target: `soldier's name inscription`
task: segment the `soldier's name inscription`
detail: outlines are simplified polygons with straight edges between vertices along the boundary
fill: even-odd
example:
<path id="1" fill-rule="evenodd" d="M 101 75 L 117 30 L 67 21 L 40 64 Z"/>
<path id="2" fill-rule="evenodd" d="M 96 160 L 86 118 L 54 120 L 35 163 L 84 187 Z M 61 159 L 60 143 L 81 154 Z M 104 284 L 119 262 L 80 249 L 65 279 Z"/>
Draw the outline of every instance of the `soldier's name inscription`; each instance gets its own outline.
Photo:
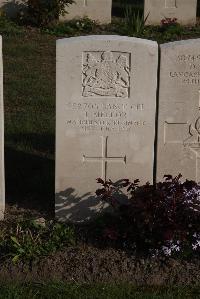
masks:
<path id="1" fill-rule="evenodd" d="M 66 119 L 66 124 L 67 128 L 76 128 L 82 131 L 128 131 L 132 129 L 132 128 L 144 126 L 146 125 L 146 121 L 142 119 L 142 114 L 139 113 L 144 111 L 144 104 L 133 104 L 125 103 L 121 104 L 101 103 L 84 103 L 76 102 L 72 103 L 68 102 L 65 107 L 68 111 L 67 115 L 70 115 L 70 119 Z M 140 114 L 137 116 L 135 115 Z"/>

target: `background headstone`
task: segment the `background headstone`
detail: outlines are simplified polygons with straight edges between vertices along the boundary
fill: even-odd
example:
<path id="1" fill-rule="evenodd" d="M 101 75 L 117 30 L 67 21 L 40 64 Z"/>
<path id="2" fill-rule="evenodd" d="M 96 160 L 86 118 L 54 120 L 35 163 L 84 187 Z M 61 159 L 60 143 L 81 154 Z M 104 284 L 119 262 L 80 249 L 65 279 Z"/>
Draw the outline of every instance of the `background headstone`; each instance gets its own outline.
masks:
<path id="1" fill-rule="evenodd" d="M 144 13 L 145 17 L 149 14 L 146 24 L 149 25 L 159 25 L 161 24 L 161 20 L 167 18 L 177 18 L 177 22 L 183 25 L 194 25 L 196 22 L 197 4 L 197 0 L 145 0 L 145 4 Z"/>
<path id="2" fill-rule="evenodd" d="M 200 181 L 200 50 L 200 39 L 169 43 L 161 45 L 161 58 L 160 81 L 158 127 L 158 145 L 157 168 L 157 179 L 161 180 L 165 174 L 178 175 L 180 172 L 184 178 Z"/>
<path id="3" fill-rule="evenodd" d="M 112 0 L 76 0 L 75 3 L 71 5 L 66 9 L 68 13 L 63 16 L 60 16 L 60 20 L 70 20 L 76 18 L 80 18 L 87 17 L 100 23 L 110 23 L 111 21 Z"/>
<path id="4" fill-rule="evenodd" d="M 154 145 L 157 74 L 158 48 L 156 42 L 133 38 L 114 36 L 89 36 L 85 37 L 64 39 L 57 42 L 57 88 L 56 141 L 56 215 L 61 220 L 81 221 L 93 216 L 100 209 L 101 205 L 94 197 L 94 193 L 97 188 L 96 178 L 117 180 L 125 178 L 139 179 L 143 182 L 152 181 L 153 177 Z"/>
<path id="5" fill-rule="evenodd" d="M 4 171 L 4 120 L 3 101 L 3 69 L 2 50 L 2 38 L 0 35 L 0 220 L 3 219 L 4 215 L 5 205 L 5 190 Z"/>

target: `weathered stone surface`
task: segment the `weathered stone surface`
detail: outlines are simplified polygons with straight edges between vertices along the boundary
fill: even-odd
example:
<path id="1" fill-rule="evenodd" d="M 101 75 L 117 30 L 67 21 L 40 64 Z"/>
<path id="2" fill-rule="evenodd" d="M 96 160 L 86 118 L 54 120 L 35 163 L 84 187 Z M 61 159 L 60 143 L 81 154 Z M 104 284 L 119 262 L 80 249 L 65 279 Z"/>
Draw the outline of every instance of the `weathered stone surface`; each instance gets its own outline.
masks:
<path id="1" fill-rule="evenodd" d="M 76 0 L 74 4 L 71 5 L 66 9 L 68 13 L 63 16 L 60 16 L 60 20 L 70 20 L 75 18 L 79 18 L 88 17 L 93 20 L 97 21 L 100 23 L 110 23 L 111 21 L 112 0 Z"/>
<path id="2" fill-rule="evenodd" d="M 158 131 L 158 147 L 157 170 L 157 179 L 162 179 L 163 175 L 168 174 L 176 175 L 180 172 L 184 178 L 200 181 L 200 50 L 200 39 L 169 43 L 161 46 L 161 62 L 160 77 L 159 108 Z"/>
<path id="3" fill-rule="evenodd" d="M 3 101 L 3 70 L 2 51 L 2 38 L 0 35 L 0 219 L 3 219 L 4 215 L 5 205 L 5 190 L 4 171 L 4 120 Z"/>
<path id="4" fill-rule="evenodd" d="M 167 18 L 177 18 L 178 22 L 183 25 L 193 25 L 197 22 L 196 21 L 197 0 L 145 0 L 145 4 L 144 15 L 146 16 L 149 14 L 146 25 L 159 25 L 161 24 L 161 20 Z"/>
<path id="5" fill-rule="evenodd" d="M 133 38 L 114 36 L 90 36 L 86 37 L 64 39 L 57 42 L 57 88 L 56 141 L 56 214 L 59 219 L 78 221 L 85 220 L 93 216 L 100 209 L 101 205 L 94 197 L 94 193 L 97 188 L 96 178 L 117 180 L 122 178 L 139 179 L 143 182 L 152 181 L 153 177 L 154 142 L 157 76 L 158 46 L 156 42 Z"/>

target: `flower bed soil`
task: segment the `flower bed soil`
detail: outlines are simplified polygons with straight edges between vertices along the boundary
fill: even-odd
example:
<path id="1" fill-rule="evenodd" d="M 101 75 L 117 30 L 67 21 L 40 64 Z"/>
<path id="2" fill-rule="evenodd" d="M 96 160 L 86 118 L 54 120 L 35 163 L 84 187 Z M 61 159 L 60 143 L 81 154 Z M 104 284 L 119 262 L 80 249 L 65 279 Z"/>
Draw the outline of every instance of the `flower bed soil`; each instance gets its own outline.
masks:
<path id="1" fill-rule="evenodd" d="M 130 282 L 136 285 L 156 285 L 160 286 L 173 285 L 189 285 L 200 284 L 200 260 L 194 260 L 193 262 L 179 261 L 172 259 L 166 259 L 164 260 L 155 258 L 149 259 L 138 259 L 122 251 L 113 249 L 107 249 L 103 250 L 89 246 L 80 247 L 68 248 L 52 256 L 43 259 L 30 265 L 21 263 L 15 265 L 10 261 L 0 264 L 0 280 L 5 281 L 39 281 L 60 280 L 66 282 L 86 283 L 101 282 Z"/>
<path id="2" fill-rule="evenodd" d="M 82 228 L 76 230 L 79 241 L 77 245 L 73 247 L 69 247 L 62 250 L 53 255 L 45 257 L 32 263 L 20 262 L 16 265 L 9 259 L 4 261 L 0 261 L 0 281 L 17 281 L 21 282 L 30 281 L 39 281 L 60 280 L 66 282 L 86 283 L 101 282 L 130 282 L 136 285 L 155 285 L 159 286 L 174 285 L 200 285 L 200 261 L 197 257 L 193 261 L 179 260 L 165 257 L 161 258 L 140 258 L 136 257 L 130 252 L 110 247 L 106 247 L 87 231 Z M 31 217 L 35 218 L 43 216 L 35 211 L 21 209 L 13 207 L 7 207 L 6 221 L 15 221 L 21 217 Z"/>

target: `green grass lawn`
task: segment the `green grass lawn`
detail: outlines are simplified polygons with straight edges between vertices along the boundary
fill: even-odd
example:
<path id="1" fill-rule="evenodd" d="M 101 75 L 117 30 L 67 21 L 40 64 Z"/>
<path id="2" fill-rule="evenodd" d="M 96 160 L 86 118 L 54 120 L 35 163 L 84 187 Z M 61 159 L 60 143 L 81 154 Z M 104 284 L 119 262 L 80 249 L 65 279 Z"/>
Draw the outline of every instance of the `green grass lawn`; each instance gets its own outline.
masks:
<path id="1" fill-rule="evenodd" d="M 54 158 L 54 140 L 55 117 L 55 66 L 56 62 L 55 51 L 55 38 L 48 35 L 40 34 L 36 31 L 22 31 L 19 34 L 3 35 L 4 76 L 5 115 L 5 128 L 6 134 L 5 139 L 6 145 L 13 149 L 45 157 Z"/>
<path id="2" fill-rule="evenodd" d="M 179 289 L 177 288 L 153 288 L 134 287 L 130 285 L 112 285 L 104 284 L 82 285 L 74 283 L 74 284 L 53 283 L 45 284 L 35 284 L 27 284 L 19 285 L 21 284 L 11 285 L 0 285 L 0 299 L 41 299 L 54 299 L 52 298 L 61 299 L 173 299 L 200 298 L 200 290 L 198 287 L 184 288 Z"/>
<path id="3" fill-rule="evenodd" d="M 16 203 L 20 206 L 27 208 L 39 209 L 48 213 L 49 210 L 53 210 L 54 184 L 54 160 L 55 126 L 55 66 L 56 62 L 55 51 L 55 38 L 48 35 L 38 33 L 37 31 L 20 29 L 16 32 L 10 27 L 3 31 L 4 89 L 5 117 L 5 157 L 6 183 L 7 203 Z"/>

